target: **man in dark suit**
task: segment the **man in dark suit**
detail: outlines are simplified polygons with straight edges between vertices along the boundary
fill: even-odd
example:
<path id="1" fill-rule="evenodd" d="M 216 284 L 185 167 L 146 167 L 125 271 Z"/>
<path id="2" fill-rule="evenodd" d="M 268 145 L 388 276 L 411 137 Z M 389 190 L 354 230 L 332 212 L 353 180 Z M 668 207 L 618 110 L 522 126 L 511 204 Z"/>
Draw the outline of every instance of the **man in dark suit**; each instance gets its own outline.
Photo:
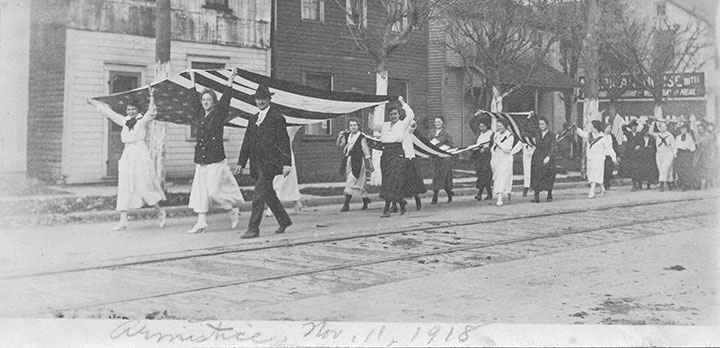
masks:
<path id="1" fill-rule="evenodd" d="M 256 181 L 252 202 L 252 211 L 247 232 L 241 236 L 242 239 L 259 237 L 259 229 L 266 203 L 278 221 L 279 227 L 274 233 L 283 233 L 293 223 L 277 196 L 273 186 L 273 181 L 276 175 L 282 174 L 287 177 L 291 170 L 291 158 L 290 141 L 287 133 L 285 117 L 269 104 L 272 95 L 267 86 L 260 85 L 254 95 L 256 105 L 260 109 L 259 113 L 250 118 L 241 149 L 236 170 L 238 174 L 245 171 L 245 166 L 249 158 L 250 166 L 250 174 Z"/>

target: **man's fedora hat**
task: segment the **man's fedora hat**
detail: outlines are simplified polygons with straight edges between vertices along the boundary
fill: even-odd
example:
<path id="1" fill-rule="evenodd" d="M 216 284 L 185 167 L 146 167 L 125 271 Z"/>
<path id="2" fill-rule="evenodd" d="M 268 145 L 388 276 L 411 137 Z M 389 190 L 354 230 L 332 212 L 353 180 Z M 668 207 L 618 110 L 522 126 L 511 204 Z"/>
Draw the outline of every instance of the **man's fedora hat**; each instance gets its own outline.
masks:
<path id="1" fill-rule="evenodd" d="M 253 97 L 257 99 L 267 99 L 271 97 L 275 93 L 271 93 L 266 85 L 259 85 Z"/>

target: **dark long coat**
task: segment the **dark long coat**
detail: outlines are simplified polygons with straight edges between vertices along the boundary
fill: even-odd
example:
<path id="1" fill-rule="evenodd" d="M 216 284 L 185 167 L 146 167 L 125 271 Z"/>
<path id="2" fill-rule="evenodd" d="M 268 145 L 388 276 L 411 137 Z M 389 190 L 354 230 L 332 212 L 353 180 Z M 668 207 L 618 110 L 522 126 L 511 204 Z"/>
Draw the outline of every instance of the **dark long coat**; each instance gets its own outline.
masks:
<path id="1" fill-rule="evenodd" d="M 452 166 L 452 158 L 450 157 L 445 158 L 435 157 L 433 160 L 434 169 L 433 180 L 433 191 L 445 190 L 450 191 L 453 189 Z M 452 138 L 448 132 L 443 128 L 436 137 L 435 134 L 435 129 L 431 130 L 428 136 L 428 140 L 437 139 L 438 143 L 436 145 L 439 147 L 445 145 L 453 148 L 453 143 Z"/>
<path id="2" fill-rule="evenodd" d="M 284 116 L 277 111 L 272 105 L 267 114 L 260 126 L 255 125 L 258 117 L 257 114 L 250 118 L 242 146 L 240 152 L 238 162 L 238 166 L 245 166 L 249 158 L 250 166 L 250 173 L 252 178 L 257 179 L 261 170 L 265 178 L 272 178 L 282 173 L 283 166 L 292 166 L 291 156 L 290 143 L 286 128 L 286 122 Z"/>
<path id="3" fill-rule="evenodd" d="M 556 174 L 555 157 L 557 153 L 557 145 L 554 133 L 548 131 L 544 136 L 540 135 L 537 139 L 536 149 L 533 153 L 531 163 L 531 187 L 536 191 L 551 191 L 554 185 Z M 546 157 L 549 157 L 549 161 L 546 165 L 543 162 Z"/>

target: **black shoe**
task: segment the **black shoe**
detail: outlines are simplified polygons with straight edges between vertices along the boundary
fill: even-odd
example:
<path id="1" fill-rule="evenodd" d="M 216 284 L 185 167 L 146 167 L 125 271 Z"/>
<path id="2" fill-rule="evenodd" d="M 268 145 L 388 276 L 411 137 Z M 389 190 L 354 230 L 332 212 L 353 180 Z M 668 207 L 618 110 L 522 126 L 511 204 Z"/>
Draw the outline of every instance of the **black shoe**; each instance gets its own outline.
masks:
<path id="1" fill-rule="evenodd" d="M 479 201 L 483 200 L 482 199 L 482 198 L 481 194 L 478 194 L 474 196 L 474 200 L 475 199 Z"/>
<path id="2" fill-rule="evenodd" d="M 485 198 L 484 200 L 492 200 L 493 198 L 493 197 L 492 193 L 489 193 Z"/>
<path id="3" fill-rule="evenodd" d="M 402 200 L 400 203 L 400 215 L 404 215 L 406 212 L 406 206 L 407 204 L 405 200 Z"/>
<path id="4" fill-rule="evenodd" d="M 433 205 L 438 203 L 438 197 L 437 193 L 434 193 L 430 204 L 434 204 Z"/>
<path id="5" fill-rule="evenodd" d="M 344 204 L 340 211 L 342 212 L 346 212 L 349 211 L 349 205 L 345 204 Z"/>
<path id="6" fill-rule="evenodd" d="M 252 230 L 248 229 L 244 234 L 239 237 L 242 239 L 249 239 L 259 237 L 259 230 Z"/>
<path id="7" fill-rule="evenodd" d="M 551 193 L 548 193 L 546 200 L 547 202 L 551 202 L 553 201 L 553 197 Z"/>
<path id="8" fill-rule="evenodd" d="M 292 225 L 292 222 L 288 222 L 287 224 L 281 224 L 277 230 L 275 232 L 276 234 L 280 234 L 285 233 L 285 231 L 288 227 Z"/>
<path id="9" fill-rule="evenodd" d="M 366 210 L 368 207 L 369 202 L 370 204 L 370 199 L 368 198 L 364 198 L 362 199 L 363 203 L 363 207 L 362 205 L 361 210 Z"/>
<path id="10" fill-rule="evenodd" d="M 397 205 L 394 203 L 393 203 L 389 210 L 390 213 L 397 213 L 398 211 Z"/>
<path id="11" fill-rule="evenodd" d="M 453 199 L 451 198 L 455 195 L 454 194 L 452 191 L 448 191 L 450 192 L 447 192 L 448 197 L 447 199 L 447 203 L 451 203 Z"/>
<path id="12" fill-rule="evenodd" d="M 539 203 L 540 202 L 539 195 L 535 195 L 531 200 L 531 202 L 535 203 Z"/>
<path id="13" fill-rule="evenodd" d="M 383 218 L 390 217 L 391 215 L 389 211 L 388 210 L 384 210 L 381 216 L 379 217 Z"/>
<path id="14" fill-rule="evenodd" d="M 422 204 L 421 200 L 419 196 L 415 196 L 416 210 L 418 211 L 422 210 Z"/>

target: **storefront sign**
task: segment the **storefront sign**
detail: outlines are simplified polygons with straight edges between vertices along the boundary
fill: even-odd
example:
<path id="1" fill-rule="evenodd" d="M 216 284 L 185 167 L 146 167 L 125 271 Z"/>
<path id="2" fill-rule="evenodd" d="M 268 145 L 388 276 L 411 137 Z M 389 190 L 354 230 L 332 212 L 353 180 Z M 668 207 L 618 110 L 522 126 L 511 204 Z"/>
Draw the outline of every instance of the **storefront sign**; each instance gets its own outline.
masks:
<path id="1" fill-rule="evenodd" d="M 662 92 L 664 98 L 684 98 L 701 97 L 705 95 L 705 88 L 704 73 L 681 73 L 665 74 L 663 79 L 664 84 Z M 609 97 L 607 88 L 616 86 L 623 87 L 627 86 L 625 92 L 621 95 L 619 99 L 638 99 L 653 98 L 652 94 L 640 84 L 636 83 L 628 74 L 615 79 L 606 76 L 601 78 L 599 94 L 599 99 L 606 99 Z M 648 85 L 652 85 L 652 80 L 648 77 Z"/>

